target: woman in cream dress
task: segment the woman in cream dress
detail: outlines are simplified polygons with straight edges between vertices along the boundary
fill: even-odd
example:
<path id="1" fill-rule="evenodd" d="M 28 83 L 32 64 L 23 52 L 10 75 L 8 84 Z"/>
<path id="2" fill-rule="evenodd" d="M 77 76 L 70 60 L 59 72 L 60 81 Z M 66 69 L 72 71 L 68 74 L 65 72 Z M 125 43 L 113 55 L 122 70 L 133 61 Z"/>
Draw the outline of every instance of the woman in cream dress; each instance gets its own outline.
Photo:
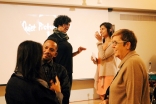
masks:
<path id="1" fill-rule="evenodd" d="M 105 22 L 100 25 L 100 35 L 97 31 L 95 34 L 95 38 L 99 41 L 97 43 L 98 53 L 98 57 L 95 61 L 92 56 L 91 59 L 94 63 L 95 64 L 97 64 L 97 68 L 94 79 L 95 80 L 94 85 L 95 88 L 98 95 L 100 95 L 101 100 L 104 100 L 104 95 L 105 97 L 106 90 L 111 83 L 117 71 L 117 67 L 116 63 L 117 59 L 114 57 L 114 53 L 113 49 L 111 45 L 111 37 L 114 31 L 112 27 L 112 24 L 107 22 Z"/>

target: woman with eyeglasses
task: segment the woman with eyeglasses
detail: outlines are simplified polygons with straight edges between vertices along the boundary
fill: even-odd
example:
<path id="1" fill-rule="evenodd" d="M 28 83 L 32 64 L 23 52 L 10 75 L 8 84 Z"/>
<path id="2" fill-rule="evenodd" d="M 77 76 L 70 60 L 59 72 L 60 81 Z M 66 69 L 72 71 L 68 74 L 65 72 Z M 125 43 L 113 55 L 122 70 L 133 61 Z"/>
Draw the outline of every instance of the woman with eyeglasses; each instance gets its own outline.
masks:
<path id="1" fill-rule="evenodd" d="M 150 104 L 149 88 L 148 75 L 146 67 L 143 61 L 140 57 L 135 51 L 137 43 L 137 39 L 133 31 L 126 29 L 121 29 L 117 31 L 112 35 L 112 46 L 114 50 L 114 56 L 119 58 L 121 61 L 118 67 L 119 69 L 118 73 L 112 82 L 110 86 L 109 93 L 109 104 Z"/>
<path id="2" fill-rule="evenodd" d="M 117 59 L 114 56 L 114 52 L 111 45 L 111 37 L 114 31 L 112 24 L 108 22 L 105 22 L 100 25 L 100 35 L 97 31 L 95 34 L 95 38 L 98 40 L 97 46 L 98 50 L 98 58 L 96 59 L 95 60 L 92 56 L 91 59 L 95 65 L 96 64 L 97 64 L 97 68 L 94 79 L 95 79 L 94 86 L 98 95 L 100 95 L 101 100 L 104 100 L 104 95 L 105 97 L 106 90 L 111 83 L 117 71 L 117 67 L 116 63 Z"/>

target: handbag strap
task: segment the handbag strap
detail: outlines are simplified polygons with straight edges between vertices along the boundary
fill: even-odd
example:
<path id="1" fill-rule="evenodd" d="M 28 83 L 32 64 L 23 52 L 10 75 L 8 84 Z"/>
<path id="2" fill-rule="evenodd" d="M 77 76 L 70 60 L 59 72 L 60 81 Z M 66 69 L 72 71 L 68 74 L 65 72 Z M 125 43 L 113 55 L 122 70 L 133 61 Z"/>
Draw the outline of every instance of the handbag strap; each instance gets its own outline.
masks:
<path id="1" fill-rule="evenodd" d="M 104 99 L 105 100 L 109 98 L 109 92 L 110 86 L 109 86 L 106 91 L 106 93 Z M 119 70 L 113 79 L 114 80 L 118 74 L 119 72 Z M 112 83 L 114 81 L 110 82 Z M 111 84 L 110 84 L 110 85 L 111 85 Z"/>

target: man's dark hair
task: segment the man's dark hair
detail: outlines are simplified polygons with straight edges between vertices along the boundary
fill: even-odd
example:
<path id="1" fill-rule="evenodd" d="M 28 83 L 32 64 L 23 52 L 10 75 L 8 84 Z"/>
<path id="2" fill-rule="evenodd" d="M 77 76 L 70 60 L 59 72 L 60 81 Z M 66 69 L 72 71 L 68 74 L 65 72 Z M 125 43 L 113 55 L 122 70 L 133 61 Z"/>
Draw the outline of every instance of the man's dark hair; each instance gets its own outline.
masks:
<path id="1" fill-rule="evenodd" d="M 67 24 L 71 22 L 71 18 L 65 15 L 60 15 L 54 20 L 53 25 L 56 27 L 64 25 L 62 24 Z"/>
<path id="2" fill-rule="evenodd" d="M 52 37 L 48 37 L 44 42 L 44 44 L 47 40 L 51 40 L 54 41 L 57 45 L 58 43 L 57 39 Z"/>

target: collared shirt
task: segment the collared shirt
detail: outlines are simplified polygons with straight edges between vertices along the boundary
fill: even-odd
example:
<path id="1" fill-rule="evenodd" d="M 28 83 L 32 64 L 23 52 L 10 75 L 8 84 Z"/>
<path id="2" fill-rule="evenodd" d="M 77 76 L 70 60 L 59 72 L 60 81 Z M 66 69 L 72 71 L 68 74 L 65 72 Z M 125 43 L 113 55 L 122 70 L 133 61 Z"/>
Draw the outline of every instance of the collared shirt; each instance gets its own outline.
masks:
<path id="1" fill-rule="evenodd" d="M 49 84 L 50 84 L 50 80 L 53 80 L 53 82 L 57 82 L 56 81 L 55 77 L 57 74 L 53 66 L 53 61 L 50 61 L 49 63 L 42 61 L 42 66 L 44 81 L 45 79 L 48 83 Z"/>
<path id="2" fill-rule="evenodd" d="M 70 88 L 70 84 L 68 76 L 67 71 L 63 66 L 52 61 L 48 62 L 50 63 L 42 62 L 42 71 L 41 69 L 44 78 L 42 78 L 48 82 L 53 78 L 54 78 L 53 81 L 55 78 L 53 76 L 57 75 L 58 78 L 60 82 L 61 87 L 61 91 L 64 97 L 63 98 L 63 104 L 69 104 Z M 50 82 L 49 85 L 50 87 Z"/>

